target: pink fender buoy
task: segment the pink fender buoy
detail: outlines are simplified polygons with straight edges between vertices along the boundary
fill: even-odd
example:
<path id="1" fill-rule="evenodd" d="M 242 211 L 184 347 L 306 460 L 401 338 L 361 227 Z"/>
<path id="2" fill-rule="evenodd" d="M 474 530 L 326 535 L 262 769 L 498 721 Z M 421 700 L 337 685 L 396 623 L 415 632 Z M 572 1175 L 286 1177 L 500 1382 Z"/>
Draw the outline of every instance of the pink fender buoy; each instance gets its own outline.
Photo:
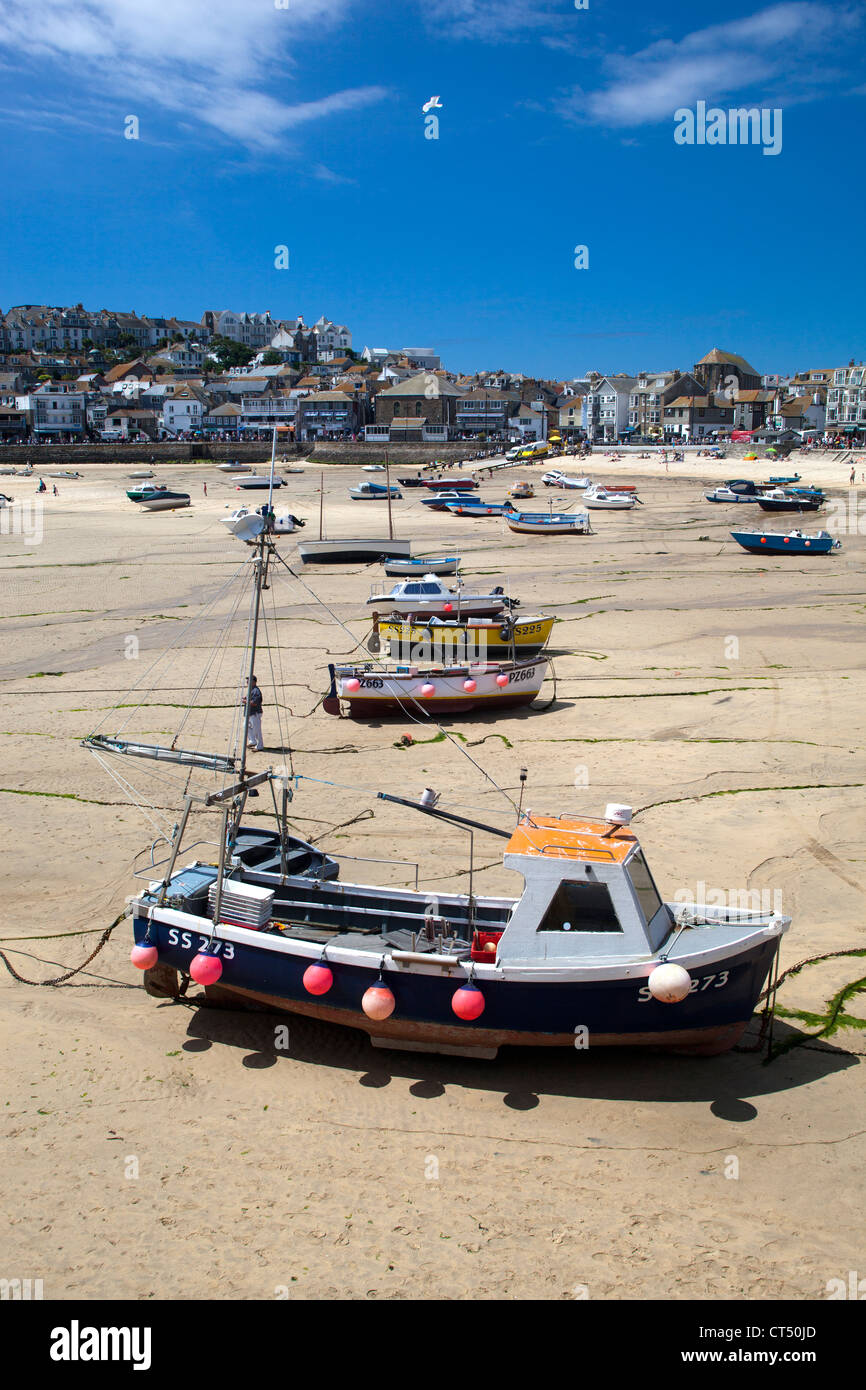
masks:
<path id="1" fill-rule="evenodd" d="M 435 694 L 435 687 L 432 683 L 426 682 L 421 687 L 420 693 L 424 698 L 428 698 Z"/>
<path id="2" fill-rule="evenodd" d="M 328 965 L 320 961 L 312 964 L 305 970 L 302 979 L 305 990 L 315 996 L 324 995 L 330 990 L 333 984 L 333 974 Z"/>
<path id="3" fill-rule="evenodd" d="M 350 678 L 345 680 L 343 684 L 346 691 L 350 693 L 356 693 L 360 688 L 360 680 L 356 678 Z"/>
<path id="4" fill-rule="evenodd" d="M 152 968 L 158 961 L 158 951 L 156 947 L 146 943 L 134 945 L 130 953 L 131 963 L 140 970 L 146 970 Z"/>
<path id="5" fill-rule="evenodd" d="M 498 687 L 503 688 L 507 686 L 509 682 L 509 676 L 503 672 L 496 676 L 496 683 Z"/>
<path id="6" fill-rule="evenodd" d="M 222 961 L 216 956 L 199 952 L 191 961 L 189 971 L 191 977 L 195 982 L 204 986 L 216 983 L 222 975 Z"/>
<path id="7" fill-rule="evenodd" d="M 471 678 L 469 678 L 464 681 L 463 686 L 464 691 L 471 694 L 475 692 L 477 688 L 477 684 L 475 680 Z"/>
<path id="8" fill-rule="evenodd" d="M 384 1021 L 393 1013 L 396 1003 L 393 993 L 381 977 L 376 982 L 366 990 L 362 998 L 362 1009 L 369 1018 L 376 1021 Z"/>
<path id="9" fill-rule="evenodd" d="M 453 1011 L 457 1017 L 464 1021 L 472 1021 L 478 1018 L 484 1012 L 485 1002 L 482 991 L 472 983 L 468 982 L 458 988 L 452 996 L 451 1005 Z"/>

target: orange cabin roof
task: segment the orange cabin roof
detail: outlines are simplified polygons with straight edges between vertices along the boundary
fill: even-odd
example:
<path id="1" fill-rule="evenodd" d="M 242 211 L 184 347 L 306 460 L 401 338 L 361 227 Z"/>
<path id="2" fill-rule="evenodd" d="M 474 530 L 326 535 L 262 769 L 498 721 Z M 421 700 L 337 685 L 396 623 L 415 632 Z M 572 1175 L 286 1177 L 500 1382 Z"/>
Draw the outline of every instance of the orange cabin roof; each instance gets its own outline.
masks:
<path id="1" fill-rule="evenodd" d="M 579 818 L 540 816 L 532 813 L 531 823 L 524 817 L 514 831 L 506 848 L 506 853 L 622 863 L 637 843 L 637 838 L 628 827 L 614 826 L 609 822 Z"/>

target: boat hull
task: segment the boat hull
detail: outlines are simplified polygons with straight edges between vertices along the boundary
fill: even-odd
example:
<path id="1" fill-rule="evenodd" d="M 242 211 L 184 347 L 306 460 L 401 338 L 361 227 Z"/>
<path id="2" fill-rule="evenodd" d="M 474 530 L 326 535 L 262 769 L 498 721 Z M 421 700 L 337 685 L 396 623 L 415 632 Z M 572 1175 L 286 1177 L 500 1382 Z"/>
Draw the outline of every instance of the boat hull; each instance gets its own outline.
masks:
<path id="1" fill-rule="evenodd" d="M 383 538 L 344 538 L 331 540 L 310 540 L 301 542 L 298 549 L 304 563 L 332 563 L 381 560 L 390 557 L 411 555 L 412 541 Z"/>
<path id="2" fill-rule="evenodd" d="M 828 554 L 836 547 L 832 537 L 801 538 L 789 537 L 767 533 L 732 533 L 732 538 L 744 549 L 755 554 Z"/>
<path id="3" fill-rule="evenodd" d="M 498 659 L 512 657 L 512 640 L 501 635 L 505 625 L 469 622 L 451 627 L 445 624 L 427 624 L 409 621 L 405 624 L 381 619 L 378 624 L 379 641 L 388 643 L 391 657 L 398 660 Z M 513 647 L 519 657 L 531 657 L 540 652 L 548 642 L 554 621 L 551 616 L 534 620 L 518 620 L 513 626 Z M 430 657 L 412 656 L 413 651 L 426 650 L 432 651 Z"/>
<path id="4" fill-rule="evenodd" d="M 459 557 L 442 557 L 441 559 L 403 560 L 392 558 L 384 560 L 384 573 L 390 577 L 416 577 L 431 574 L 442 576 L 456 575 L 459 564 Z"/>
<path id="5" fill-rule="evenodd" d="M 176 496 L 170 497 L 162 497 L 142 500 L 140 504 L 143 510 L 156 511 L 179 509 L 190 506 L 190 496 Z"/>
<path id="6" fill-rule="evenodd" d="M 222 950 L 223 972 L 215 994 L 300 1014 L 363 1031 L 381 1045 L 492 1056 L 500 1046 L 583 1047 L 613 1046 L 658 1047 L 712 1054 L 732 1048 L 748 1024 L 777 950 L 777 938 L 769 937 L 744 950 L 735 951 L 699 974 L 709 982 L 676 1004 L 663 1004 L 648 996 L 644 974 L 594 980 L 535 981 L 513 968 L 508 977 L 494 978 L 485 965 L 476 969 L 475 982 L 484 994 L 484 1013 L 475 1022 L 461 1022 L 454 1014 L 451 1003 L 455 990 L 466 981 L 466 970 L 455 960 L 453 967 L 419 969 L 381 960 L 387 949 L 371 951 L 369 963 L 344 963 L 328 952 L 334 983 L 325 997 L 312 998 L 303 987 L 303 971 L 321 955 L 321 947 L 280 937 L 269 950 L 272 934 L 222 929 L 220 939 L 229 939 L 231 955 Z M 134 917 L 134 938 L 141 943 L 150 925 L 150 941 L 158 947 L 160 964 L 188 974 L 191 959 L 208 939 L 210 922 L 188 931 L 161 919 L 164 911 L 155 907 L 150 924 L 144 915 Z M 381 973 L 395 998 L 395 1010 L 386 1021 L 373 1021 L 363 1013 L 361 998 Z"/>
<path id="7" fill-rule="evenodd" d="M 761 510 L 768 512 L 786 512 L 817 511 L 823 504 L 823 499 L 804 497 L 792 498 L 787 500 L 773 499 L 760 497 L 756 500 Z"/>
<path id="8" fill-rule="evenodd" d="M 331 697 L 325 707 L 329 712 L 339 713 L 339 703 L 334 701 L 334 695 L 347 706 L 351 718 L 363 719 L 389 715 L 410 714 L 416 718 L 420 708 L 435 716 L 482 709 L 486 711 L 518 707 L 531 703 L 538 695 L 547 670 L 547 660 L 508 662 L 486 666 L 469 664 L 449 670 L 386 671 L 360 667 L 340 667 L 334 669 Z M 467 680 L 473 681 L 474 689 L 468 692 L 464 686 Z M 508 677 L 506 684 L 499 686 L 499 678 Z M 432 691 L 424 695 L 424 687 L 432 687 Z"/>

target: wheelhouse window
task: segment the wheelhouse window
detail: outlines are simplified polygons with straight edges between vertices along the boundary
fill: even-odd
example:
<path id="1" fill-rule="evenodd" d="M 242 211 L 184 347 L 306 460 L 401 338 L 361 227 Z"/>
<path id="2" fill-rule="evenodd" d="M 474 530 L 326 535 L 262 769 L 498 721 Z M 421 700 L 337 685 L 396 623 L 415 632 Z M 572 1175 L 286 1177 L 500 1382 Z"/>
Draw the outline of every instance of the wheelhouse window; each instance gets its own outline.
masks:
<path id="1" fill-rule="evenodd" d="M 638 850 L 627 863 L 626 869 L 638 899 L 647 923 L 649 923 L 662 906 L 662 901 L 651 875 L 642 852 Z"/>
<path id="2" fill-rule="evenodd" d="M 565 931 L 621 933 L 622 928 L 614 910 L 609 890 L 605 884 L 585 881 L 563 881 L 559 886 L 539 926 L 536 931 Z"/>

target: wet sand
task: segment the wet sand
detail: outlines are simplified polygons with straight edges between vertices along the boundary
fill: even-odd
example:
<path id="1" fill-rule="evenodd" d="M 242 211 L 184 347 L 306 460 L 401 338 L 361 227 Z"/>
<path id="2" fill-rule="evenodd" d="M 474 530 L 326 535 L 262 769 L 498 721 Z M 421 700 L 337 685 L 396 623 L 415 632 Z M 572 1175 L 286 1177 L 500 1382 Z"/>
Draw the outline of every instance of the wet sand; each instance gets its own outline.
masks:
<path id="1" fill-rule="evenodd" d="M 276 1050 L 274 1016 L 202 1008 L 148 998 L 130 962 L 128 921 L 87 969 L 60 988 L 26 987 L 0 967 L 0 1028 L 7 1059 L 3 1135 L 5 1276 L 43 1278 L 45 1298 L 826 1298 L 826 1282 L 863 1266 L 857 1202 L 863 1162 L 862 1079 L 866 994 L 843 1001 L 841 1027 L 764 1065 L 761 1051 L 699 1060 L 603 1050 L 565 1054 L 504 1050 L 494 1063 L 375 1050 L 361 1034 L 289 1016 L 289 1050 Z M 594 476 L 638 480 L 644 505 L 627 514 L 593 512 L 594 537 L 536 538 L 511 534 L 500 519 L 464 520 L 427 512 L 410 489 L 393 507 L 397 534 L 416 538 L 415 553 L 462 553 L 467 587 L 505 583 L 526 612 L 554 612 L 555 705 L 446 722 L 493 782 L 485 779 L 454 743 L 406 722 L 341 723 L 320 710 L 328 658 L 365 654 L 365 601 L 379 566 L 296 566 L 290 536 L 280 550 L 350 632 L 335 625 L 302 585 L 275 586 L 274 667 L 283 674 L 274 702 L 265 651 L 259 663 L 268 750 L 252 766 L 279 764 L 278 709 L 300 773 L 294 824 L 330 852 L 417 862 L 424 888 L 466 889 L 468 844 L 461 833 L 374 799 L 376 789 L 412 796 L 432 784 L 454 808 L 508 826 L 519 770 L 529 769 L 525 804 L 541 812 L 603 811 L 607 801 L 627 802 L 662 894 L 763 891 L 795 919 L 782 944 L 782 969 L 823 952 L 864 949 L 864 569 L 866 492 L 848 492 L 849 464 L 813 455 L 796 466 L 863 523 L 830 557 L 750 557 L 728 538 L 731 526 L 756 526 L 758 509 L 707 504 L 699 480 L 786 472 L 785 464 L 699 461 L 673 465 L 592 457 Z M 189 510 L 145 515 L 125 499 L 126 469 L 92 466 L 45 498 L 43 541 L 0 533 L 3 869 L 1 948 L 21 975 L 47 980 L 84 960 L 98 936 L 12 941 L 106 927 L 134 889 L 132 860 L 156 833 L 78 742 L 124 698 L 130 686 L 243 557 L 218 517 L 251 499 L 211 466 L 160 467 L 157 478 L 192 492 Z M 808 967 L 782 984 L 776 1044 L 819 1033 L 833 995 L 864 974 L 862 957 L 845 956 Z M 161 682 L 134 731 L 158 741 L 173 731 L 207 653 L 200 637 Z M 343 466 L 325 471 L 327 534 L 370 533 L 387 525 L 384 504 L 349 502 L 347 488 L 370 475 Z M 319 468 L 307 466 L 276 498 L 317 532 Z M 501 865 L 501 841 L 476 837 L 476 891 L 520 891 Z M 242 626 L 235 624 L 207 735 L 227 735 Z M 415 871 L 402 865 L 347 865 L 343 876 L 405 882 Z M 498 499 L 516 476 L 540 477 L 537 466 L 484 483 L 483 496 Z M 761 517 L 774 529 L 821 527 L 822 517 Z M 0 491 L 30 499 L 36 479 L 1 478 Z M 163 798 L 156 821 L 178 818 Z"/>

